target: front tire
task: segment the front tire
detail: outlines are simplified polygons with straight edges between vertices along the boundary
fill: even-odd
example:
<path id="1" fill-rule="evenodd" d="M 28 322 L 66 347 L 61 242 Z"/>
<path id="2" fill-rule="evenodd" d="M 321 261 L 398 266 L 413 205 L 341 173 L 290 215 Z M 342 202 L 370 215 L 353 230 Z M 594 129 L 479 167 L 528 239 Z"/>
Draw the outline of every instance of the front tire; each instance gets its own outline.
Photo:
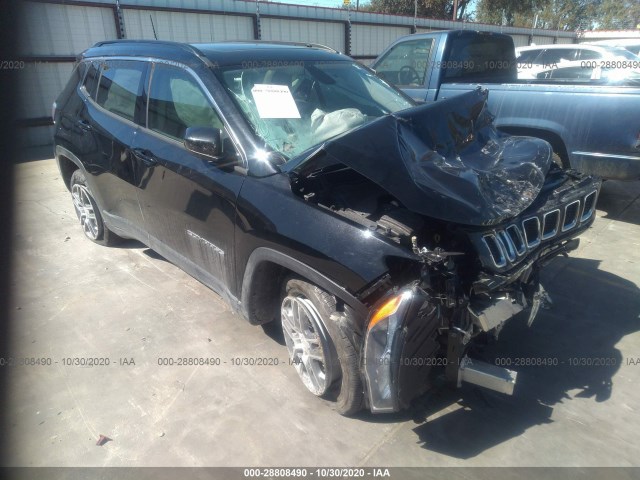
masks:
<path id="1" fill-rule="evenodd" d="M 314 285 L 297 278 L 290 278 L 285 285 L 281 309 L 282 327 L 290 358 L 303 383 L 312 394 L 335 401 L 335 408 L 341 415 L 353 415 L 362 409 L 364 392 L 358 366 L 358 355 L 356 349 L 337 320 L 350 312 L 338 312 L 336 298 Z"/>
<path id="2" fill-rule="evenodd" d="M 70 181 L 70 187 L 74 208 L 86 237 L 92 241 L 101 245 L 108 246 L 114 245 L 120 242 L 121 238 L 109 230 L 104 223 L 102 216 L 90 190 L 87 185 L 86 178 L 83 172 L 79 168 L 73 172 Z"/>

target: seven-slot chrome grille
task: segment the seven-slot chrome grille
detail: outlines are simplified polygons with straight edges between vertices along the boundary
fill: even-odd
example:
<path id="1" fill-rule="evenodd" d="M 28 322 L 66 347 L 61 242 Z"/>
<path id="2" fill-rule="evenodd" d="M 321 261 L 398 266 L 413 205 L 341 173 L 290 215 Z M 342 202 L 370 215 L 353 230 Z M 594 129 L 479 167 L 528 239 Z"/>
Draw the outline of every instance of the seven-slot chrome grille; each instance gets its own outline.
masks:
<path id="1" fill-rule="evenodd" d="M 487 249 L 495 267 L 501 268 L 516 262 L 528 252 L 534 249 L 543 242 L 570 230 L 591 219 L 595 212 L 597 191 L 593 191 L 579 199 L 574 200 L 559 208 L 554 209 L 540 215 L 527 217 L 502 229 L 483 235 L 482 240 Z"/>

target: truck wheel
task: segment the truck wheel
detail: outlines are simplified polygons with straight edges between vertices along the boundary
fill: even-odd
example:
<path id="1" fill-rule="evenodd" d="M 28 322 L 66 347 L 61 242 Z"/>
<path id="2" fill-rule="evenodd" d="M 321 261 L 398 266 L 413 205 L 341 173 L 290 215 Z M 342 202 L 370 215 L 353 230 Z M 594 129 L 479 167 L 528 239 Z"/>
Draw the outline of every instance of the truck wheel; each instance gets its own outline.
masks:
<path id="1" fill-rule="evenodd" d="M 73 172 L 70 182 L 70 189 L 75 210 L 86 237 L 96 243 L 107 246 L 114 245 L 122 239 L 108 229 L 104 223 L 98 207 L 87 185 L 84 173 L 79 168 Z"/>
<path id="2" fill-rule="evenodd" d="M 362 408 L 363 388 L 358 368 L 358 356 L 356 350 L 331 314 L 337 313 L 335 298 L 316 286 L 297 278 L 291 278 L 285 284 L 281 309 L 281 315 L 283 331 L 290 358 L 303 383 L 312 394 L 335 401 L 335 409 L 342 415 L 353 415 Z M 338 314 L 344 315 L 345 311 Z"/>

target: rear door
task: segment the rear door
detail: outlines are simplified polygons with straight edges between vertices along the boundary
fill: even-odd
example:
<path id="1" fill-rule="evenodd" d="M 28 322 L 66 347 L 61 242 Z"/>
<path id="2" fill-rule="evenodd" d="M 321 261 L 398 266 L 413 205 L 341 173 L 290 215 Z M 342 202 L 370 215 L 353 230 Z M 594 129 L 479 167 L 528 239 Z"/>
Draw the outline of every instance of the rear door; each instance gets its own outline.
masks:
<path id="1" fill-rule="evenodd" d="M 77 128 L 84 133 L 85 147 L 91 154 L 85 156 L 87 172 L 92 175 L 93 190 L 99 202 L 104 217 L 109 226 L 145 241 L 143 221 L 137 197 L 137 186 L 139 174 L 138 163 L 132 153 L 131 147 L 138 127 L 136 121 L 143 111 L 142 87 L 148 64 L 142 61 L 130 60 L 104 60 L 92 64 L 87 75 L 85 92 L 87 96 L 86 108 L 78 119 Z M 99 67 L 99 81 L 94 81 Z"/>
<path id="2" fill-rule="evenodd" d="M 187 150 L 183 142 L 186 129 L 195 125 L 221 128 L 225 153 L 231 164 L 236 156 L 233 144 L 225 133 L 225 127 L 219 114 L 212 104 L 206 91 L 193 72 L 175 64 L 155 63 L 147 87 L 148 109 L 146 126 L 136 134 L 134 153 L 144 168 L 139 188 L 140 202 L 151 247 L 212 288 L 223 293 L 233 272 L 233 238 L 236 200 L 245 174 L 233 168 L 225 168 L 213 164 L 208 160 Z"/>

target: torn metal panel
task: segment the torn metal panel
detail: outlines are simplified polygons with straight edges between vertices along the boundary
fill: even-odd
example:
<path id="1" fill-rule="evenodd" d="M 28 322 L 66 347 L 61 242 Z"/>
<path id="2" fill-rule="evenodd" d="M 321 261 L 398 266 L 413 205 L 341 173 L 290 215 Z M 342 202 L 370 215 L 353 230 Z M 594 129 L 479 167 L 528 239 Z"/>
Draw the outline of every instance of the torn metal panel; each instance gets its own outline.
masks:
<path id="1" fill-rule="evenodd" d="M 503 135 L 496 130 L 486 106 L 487 91 L 478 89 L 451 99 L 413 108 L 380 118 L 327 142 L 311 155 L 294 162 L 290 168 L 303 176 L 325 166 L 342 163 L 381 186 L 403 203 L 410 210 L 436 219 L 469 225 L 493 225 L 519 214 L 533 202 L 543 186 L 551 161 L 552 150 L 548 143 L 539 139 Z"/>

